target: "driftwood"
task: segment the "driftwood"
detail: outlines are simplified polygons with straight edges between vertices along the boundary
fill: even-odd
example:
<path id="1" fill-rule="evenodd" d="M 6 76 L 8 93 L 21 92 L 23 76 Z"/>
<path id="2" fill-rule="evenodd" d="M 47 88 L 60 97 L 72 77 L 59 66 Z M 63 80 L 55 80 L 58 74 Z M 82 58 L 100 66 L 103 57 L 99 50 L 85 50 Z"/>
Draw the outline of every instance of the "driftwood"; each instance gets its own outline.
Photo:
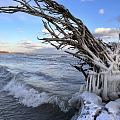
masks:
<path id="1" fill-rule="evenodd" d="M 105 72 L 107 73 L 111 73 L 111 71 L 119 71 L 118 68 L 119 58 L 117 54 L 119 50 L 116 50 L 117 46 L 105 43 L 101 40 L 95 38 L 81 20 L 73 16 L 64 6 L 59 4 L 55 1 L 51 0 L 11 0 L 17 3 L 19 4 L 15 6 L 8 6 L 6 7 L 0 6 L 0 13 L 7 13 L 12 14 L 17 12 L 21 12 L 29 14 L 35 16 L 41 17 L 42 19 L 43 24 L 46 30 L 50 33 L 51 37 L 49 38 L 41 38 L 43 39 L 37 38 L 41 40 L 46 43 L 50 43 L 50 44 L 58 49 L 62 49 L 66 47 L 70 48 L 74 51 L 73 52 L 67 51 L 65 52 L 72 55 L 81 61 L 75 65 L 71 65 L 74 67 L 78 70 L 82 72 L 85 77 L 87 81 L 86 90 L 93 92 L 97 90 L 97 94 L 100 94 L 102 90 L 103 91 L 105 95 L 102 95 L 106 98 L 108 97 L 107 93 L 105 94 L 106 89 L 107 85 L 107 83 L 104 84 L 105 80 L 106 80 L 105 76 L 100 75 Z"/>

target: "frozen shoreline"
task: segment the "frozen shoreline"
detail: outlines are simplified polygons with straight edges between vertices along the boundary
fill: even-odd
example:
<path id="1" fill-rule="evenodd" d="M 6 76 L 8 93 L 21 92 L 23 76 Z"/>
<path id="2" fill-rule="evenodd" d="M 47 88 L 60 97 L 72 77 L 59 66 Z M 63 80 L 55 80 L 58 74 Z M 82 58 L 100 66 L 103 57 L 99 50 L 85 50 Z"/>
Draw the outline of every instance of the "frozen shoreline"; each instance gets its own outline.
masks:
<path id="1" fill-rule="evenodd" d="M 82 102 L 81 106 L 78 113 L 77 113 L 73 116 L 71 120 L 120 120 L 120 99 L 114 100 L 116 101 L 111 101 L 107 103 L 103 103 L 101 98 L 95 94 L 94 93 L 90 93 L 86 91 L 80 95 Z"/>

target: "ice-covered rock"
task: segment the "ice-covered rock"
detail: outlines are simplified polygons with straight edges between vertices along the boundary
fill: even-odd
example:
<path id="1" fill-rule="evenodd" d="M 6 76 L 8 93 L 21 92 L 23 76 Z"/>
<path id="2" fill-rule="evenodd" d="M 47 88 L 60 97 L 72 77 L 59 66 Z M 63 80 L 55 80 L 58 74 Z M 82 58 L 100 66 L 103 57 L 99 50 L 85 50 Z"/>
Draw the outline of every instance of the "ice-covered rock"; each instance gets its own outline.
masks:
<path id="1" fill-rule="evenodd" d="M 110 100 L 114 100 L 119 98 L 118 94 L 116 93 L 118 92 L 112 92 L 108 94 L 108 95 L 110 99 Z"/>
<path id="2" fill-rule="evenodd" d="M 84 102 L 88 102 L 93 103 L 97 105 L 102 105 L 102 101 L 101 97 L 97 96 L 96 94 L 85 91 L 85 92 L 81 94 L 81 96 Z"/>
<path id="3" fill-rule="evenodd" d="M 94 119 L 101 111 L 102 109 L 103 108 L 93 103 L 89 104 L 87 102 L 87 105 L 86 103 L 81 111 L 81 114 L 78 118 L 77 120 L 94 120 Z"/>
<path id="4" fill-rule="evenodd" d="M 116 99 L 115 101 L 120 104 L 120 99 Z"/>
<path id="5" fill-rule="evenodd" d="M 105 105 L 105 107 L 109 110 L 107 111 L 111 114 L 118 114 L 120 111 L 120 104 L 119 103 L 115 101 L 112 101 Z"/>
<path id="6" fill-rule="evenodd" d="M 80 115 L 77 120 L 94 120 L 95 117 L 101 112 L 102 108 L 101 104 L 102 106 L 102 99 L 100 97 L 93 93 L 85 92 L 82 94 L 81 95 L 82 100 L 83 98 L 83 103 L 81 111 L 80 110 Z"/>
<path id="7" fill-rule="evenodd" d="M 98 120 L 120 120 L 120 119 L 115 119 L 115 118 L 112 114 L 108 114 L 108 112 L 106 111 L 102 111 L 100 115 L 95 119 Z"/>
<path id="8" fill-rule="evenodd" d="M 85 92 L 80 95 L 81 99 L 82 97 L 83 102 L 82 109 L 81 107 L 79 113 L 78 113 L 71 119 L 74 120 L 120 120 L 120 99 L 114 100 L 116 101 L 111 101 L 105 105 L 105 104 L 102 103 L 102 99 L 100 97 L 93 93 Z"/>

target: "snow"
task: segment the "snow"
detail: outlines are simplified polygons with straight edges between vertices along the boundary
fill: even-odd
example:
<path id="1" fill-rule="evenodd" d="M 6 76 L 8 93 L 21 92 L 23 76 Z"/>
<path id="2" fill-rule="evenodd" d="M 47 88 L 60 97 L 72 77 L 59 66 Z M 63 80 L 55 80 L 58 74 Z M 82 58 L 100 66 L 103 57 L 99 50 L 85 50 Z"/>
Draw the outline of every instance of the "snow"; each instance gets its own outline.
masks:
<path id="1" fill-rule="evenodd" d="M 79 96 L 82 98 L 83 102 L 82 108 L 80 108 L 78 113 L 71 119 L 74 120 L 120 120 L 120 99 L 114 100 L 116 101 L 111 101 L 105 105 L 105 103 L 102 103 L 102 99 L 100 97 L 93 93 L 90 93 L 86 91 Z"/>
<path id="2" fill-rule="evenodd" d="M 119 102 L 115 101 L 112 101 L 105 105 L 105 106 L 108 110 L 109 113 L 114 114 L 119 114 L 120 112 L 120 102 L 118 101 Z"/>
<path id="3" fill-rule="evenodd" d="M 81 93 L 81 97 L 83 101 L 83 103 L 82 108 L 80 112 L 80 115 L 77 120 L 94 120 L 95 116 L 97 116 L 97 113 L 98 115 L 100 111 L 101 113 L 102 107 L 102 99 L 100 97 L 93 93 L 90 93 L 86 91 L 86 93 L 85 91 L 82 95 Z"/>
<path id="4" fill-rule="evenodd" d="M 85 104 L 81 112 L 81 116 L 78 116 L 80 117 L 76 120 L 94 120 L 95 116 L 97 116 L 97 113 L 98 115 L 101 110 L 103 108 L 93 103 L 89 104 L 88 102 L 87 104 Z"/>
<path id="5" fill-rule="evenodd" d="M 110 49 L 106 54 L 105 56 L 107 61 L 109 65 L 109 67 L 105 67 L 107 66 L 101 62 L 100 59 L 95 56 L 94 55 L 87 47 L 88 46 L 84 45 L 84 49 L 91 55 L 93 59 L 91 59 L 92 63 L 95 65 L 100 67 L 100 71 L 98 71 L 98 73 L 95 71 L 94 66 L 92 70 L 88 71 L 88 76 L 87 81 L 84 87 L 82 87 L 81 88 L 80 93 L 81 91 L 83 92 L 80 96 L 79 98 L 81 98 L 83 105 L 82 103 L 82 108 L 80 108 L 78 114 L 78 118 L 76 119 L 71 119 L 74 120 L 120 120 L 120 99 L 118 99 L 120 96 L 120 53 L 119 55 L 120 50 L 117 46 L 116 49 L 113 53 Z M 102 104 L 102 100 L 109 101 L 107 104 L 103 103 Z M 84 92 L 83 93 L 85 87 L 86 88 L 85 90 L 87 90 Z M 103 98 L 101 98 L 98 96 L 96 95 L 99 95 Z M 120 46 L 120 44 L 117 45 Z M 89 91 L 89 92 L 85 92 L 87 91 Z M 108 53 L 110 52 L 111 54 Z M 75 117 L 76 118 L 77 114 Z"/>
<path id="6" fill-rule="evenodd" d="M 102 101 L 101 97 L 97 96 L 96 94 L 85 91 L 85 92 L 81 94 L 81 98 L 82 96 L 83 101 L 93 103 L 99 105 L 103 104 L 102 103 Z"/>
<path id="7" fill-rule="evenodd" d="M 120 104 L 120 99 L 116 99 L 115 101 Z"/>
<path id="8" fill-rule="evenodd" d="M 118 120 L 116 119 L 115 118 L 113 115 L 110 114 L 109 115 L 107 111 L 103 111 L 96 119 L 97 120 Z"/>

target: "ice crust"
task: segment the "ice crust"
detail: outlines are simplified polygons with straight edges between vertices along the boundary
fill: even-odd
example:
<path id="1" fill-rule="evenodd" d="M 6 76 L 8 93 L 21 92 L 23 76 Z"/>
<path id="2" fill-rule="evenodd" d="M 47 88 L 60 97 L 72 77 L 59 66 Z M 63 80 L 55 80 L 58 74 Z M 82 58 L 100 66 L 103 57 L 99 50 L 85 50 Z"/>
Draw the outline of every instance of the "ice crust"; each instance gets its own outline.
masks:
<path id="1" fill-rule="evenodd" d="M 102 99 L 98 96 L 96 94 L 87 92 L 85 90 L 85 92 L 81 94 L 81 98 L 83 101 L 82 110 L 80 107 L 79 113 L 78 113 L 71 119 L 74 120 L 120 120 L 120 99 L 114 100 L 116 101 L 111 101 L 106 104 L 104 103 L 102 103 Z"/>

